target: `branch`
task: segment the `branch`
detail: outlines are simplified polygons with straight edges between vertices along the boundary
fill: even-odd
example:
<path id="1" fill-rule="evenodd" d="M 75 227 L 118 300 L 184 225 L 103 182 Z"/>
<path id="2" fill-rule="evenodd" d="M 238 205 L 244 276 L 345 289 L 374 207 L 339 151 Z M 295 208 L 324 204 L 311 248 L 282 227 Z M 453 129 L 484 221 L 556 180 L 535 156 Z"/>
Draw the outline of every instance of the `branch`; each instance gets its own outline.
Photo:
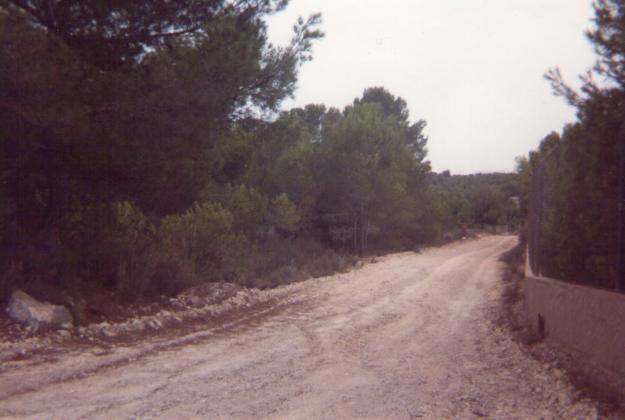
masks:
<path id="1" fill-rule="evenodd" d="M 553 91 L 556 96 L 561 96 L 565 98 L 569 104 L 579 108 L 583 103 L 584 99 L 581 95 L 568 85 L 564 81 L 560 69 L 557 67 L 550 69 L 545 73 L 544 78 L 549 81 L 552 87 Z"/>

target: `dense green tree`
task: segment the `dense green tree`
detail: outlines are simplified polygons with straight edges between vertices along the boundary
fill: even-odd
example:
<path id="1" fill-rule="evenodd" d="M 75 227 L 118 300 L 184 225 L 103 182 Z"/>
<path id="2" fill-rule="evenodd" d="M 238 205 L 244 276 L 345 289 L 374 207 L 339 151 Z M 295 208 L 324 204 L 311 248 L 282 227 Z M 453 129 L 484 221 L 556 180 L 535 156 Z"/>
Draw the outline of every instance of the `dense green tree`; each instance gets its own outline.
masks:
<path id="1" fill-rule="evenodd" d="M 545 275 L 581 282 L 610 287 L 614 283 L 616 262 L 616 222 L 618 218 L 616 197 L 619 186 L 618 169 L 624 131 L 625 81 L 624 53 L 625 49 L 625 3 L 621 0 L 599 0 L 593 3 L 594 12 L 593 27 L 586 33 L 598 56 L 595 67 L 582 76 L 583 85 L 579 93 L 564 82 L 558 69 L 552 69 L 546 75 L 557 95 L 561 95 L 578 110 L 578 122 L 564 128 L 561 136 L 552 133 L 542 141 L 537 151 L 531 153 L 521 169 L 529 187 L 530 204 L 530 238 L 540 254 L 540 269 Z M 600 76 L 601 83 L 597 82 L 595 75 Z"/>
<path id="2" fill-rule="evenodd" d="M 586 33 L 592 43 L 599 58 L 597 65 L 595 69 L 599 74 L 604 75 L 617 82 L 621 89 L 625 89 L 625 43 L 623 40 L 623 34 L 625 34 L 625 3 L 621 0 L 598 0 L 593 3 L 593 7 L 595 14 L 593 21 L 595 26 Z M 592 84 L 590 80 L 587 80 L 586 87 L 589 92 L 594 92 L 595 88 Z"/>
<path id="3" fill-rule="evenodd" d="M 373 87 L 365 90 L 362 97 L 355 99 L 354 106 L 366 103 L 375 103 L 381 106 L 383 114 L 387 118 L 394 118 L 403 127 L 404 133 L 404 140 L 406 144 L 413 152 L 418 162 L 422 162 L 425 158 L 427 153 L 426 145 L 427 139 L 423 132 L 427 123 L 423 120 L 420 120 L 415 123 L 409 123 L 409 112 L 406 101 L 400 97 L 396 97 L 382 87 Z"/>
<path id="4" fill-rule="evenodd" d="M 500 225 L 516 226 L 521 216 L 517 200 L 522 200 L 516 174 L 500 173 L 465 175 L 454 175 L 443 173 L 441 174 L 433 174 L 430 178 L 434 191 L 441 196 L 441 200 L 445 205 L 447 215 L 445 223 L 449 229 L 456 229 L 461 226 L 474 227 L 480 227 Z"/>
<path id="5" fill-rule="evenodd" d="M 326 268 L 310 265 L 310 273 L 326 273 L 344 266 L 340 259 L 328 257 L 331 248 L 342 246 L 352 252 L 406 248 L 440 237 L 446 203 L 428 188 L 428 166 L 424 120 L 411 121 L 406 102 L 380 87 L 369 88 L 342 111 L 318 103 L 279 112 L 281 101 L 293 93 L 299 66 L 310 58 L 312 42 L 320 36 L 318 14 L 296 23 L 291 43 L 283 47 L 268 44 L 265 17 L 286 7 L 287 0 L 126 1 L 120 2 L 84 1 L 0 0 L 0 264 L 0 284 L 3 290 L 35 283 L 87 289 L 106 288 L 122 296 L 168 293 L 205 281 L 227 280 L 250 284 L 271 270 L 306 259 L 309 253 L 325 258 Z"/>
<path id="6" fill-rule="evenodd" d="M 166 47 L 171 40 L 183 38 L 190 39 L 209 31 L 224 18 L 235 18 L 237 31 L 246 32 L 262 24 L 263 17 L 283 9 L 287 6 L 289 0 L 245 0 L 234 2 L 223 0 L 179 0 L 175 2 L 160 0 L 147 2 L 139 0 L 116 1 L 87 0 L 78 2 L 65 0 L 3 0 L 0 5 L 5 10 L 18 9 L 33 23 L 46 29 L 49 33 L 53 34 L 89 61 L 102 67 L 109 68 L 139 61 L 150 50 Z"/>
<path id="7" fill-rule="evenodd" d="M 380 239 L 408 235 L 414 241 L 418 235 L 419 220 L 423 215 L 424 204 L 418 194 L 423 192 L 425 175 L 429 170 L 429 163 L 424 162 L 426 140 L 422 133 L 412 127 L 423 127 L 421 121 L 414 126 L 407 121 L 407 111 L 401 107 L 385 109 L 384 103 L 402 104 L 406 103 L 380 88 L 364 90 L 363 98 L 355 100 L 353 105 L 345 109 L 341 118 L 336 119 L 328 128 L 327 135 L 321 144 L 319 173 L 322 177 L 322 188 L 316 208 L 320 214 L 330 216 L 330 228 L 342 225 L 351 229 L 354 248 L 362 252 L 366 251 L 370 233 L 378 234 Z"/>
<path id="8" fill-rule="evenodd" d="M 126 202 L 156 224 L 161 217 L 190 208 L 207 183 L 233 183 L 247 173 L 251 155 L 248 133 L 234 123 L 248 115 L 275 112 L 281 100 L 293 92 L 298 65 L 310 58 L 311 41 L 322 35 L 315 29 L 320 16 L 298 21 L 291 44 L 283 48 L 268 44 L 263 16 L 281 9 L 287 2 L 257 1 L 227 2 L 223 1 L 178 3 L 164 2 L 126 2 L 0 1 L 0 160 L 2 164 L 0 175 L 2 266 L 12 260 L 24 266 L 19 276 L 29 281 L 57 281 L 74 276 L 116 284 L 116 269 L 121 253 L 115 250 L 124 244 L 109 233 L 117 229 L 117 203 Z"/>

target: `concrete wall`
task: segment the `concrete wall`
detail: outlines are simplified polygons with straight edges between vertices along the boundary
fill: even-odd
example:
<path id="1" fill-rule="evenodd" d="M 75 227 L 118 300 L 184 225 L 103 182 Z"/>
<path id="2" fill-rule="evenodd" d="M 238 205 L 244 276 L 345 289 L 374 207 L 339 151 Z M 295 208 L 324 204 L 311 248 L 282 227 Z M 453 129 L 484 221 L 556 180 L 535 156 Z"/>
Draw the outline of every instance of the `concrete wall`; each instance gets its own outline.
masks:
<path id="1" fill-rule="evenodd" d="M 625 374 L 625 295 L 603 290 L 571 284 L 551 279 L 535 276 L 527 266 L 525 288 L 525 302 L 528 321 L 536 333 L 544 333 L 545 338 L 557 342 L 567 348 L 584 354 L 591 360 L 609 369 Z"/>

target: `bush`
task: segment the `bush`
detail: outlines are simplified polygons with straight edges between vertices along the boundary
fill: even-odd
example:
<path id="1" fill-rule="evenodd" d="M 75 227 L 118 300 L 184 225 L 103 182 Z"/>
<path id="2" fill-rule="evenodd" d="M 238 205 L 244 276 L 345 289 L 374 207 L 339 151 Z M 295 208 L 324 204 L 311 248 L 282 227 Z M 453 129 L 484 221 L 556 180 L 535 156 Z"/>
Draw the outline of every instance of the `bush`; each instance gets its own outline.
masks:
<path id="1" fill-rule="evenodd" d="M 126 296 L 141 295 L 149 289 L 151 272 L 150 255 L 152 250 L 155 233 L 155 227 L 149 222 L 145 216 L 132 202 L 118 202 L 111 206 L 113 221 L 112 227 L 108 229 L 110 250 L 115 262 L 115 290 Z"/>
<path id="2" fill-rule="evenodd" d="M 162 249 L 175 254 L 182 260 L 188 262 L 198 282 L 213 281 L 233 281 L 237 279 L 242 269 L 240 261 L 243 257 L 245 248 L 248 243 L 246 237 L 233 231 L 233 218 L 231 213 L 218 204 L 210 203 L 196 204 L 184 214 L 168 216 L 163 219 L 159 231 Z"/>
<path id="3" fill-rule="evenodd" d="M 232 226 L 235 231 L 250 237 L 255 233 L 257 228 L 263 223 L 267 213 L 268 201 L 264 195 L 254 188 L 243 185 L 234 186 L 230 185 L 225 186 L 211 185 L 205 188 L 201 194 L 206 200 L 214 203 L 218 203 L 232 215 Z"/>
<path id="4" fill-rule="evenodd" d="M 293 232 L 297 230 L 301 217 L 299 212 L 295 205 L 291 202 L 286 194 L 283 193 L 276 196 L 271 200 L 267 217 L 267 222 L 271 225 L 275 226 L 278 230 L 286 232 Z"/>
<path id="5" fill-rule="evenodd" d="M 333 274 L 345 270 L 355 262 L 355 257 L 348 255 L 342 255 L 325 246 L 321 242 L 308 238 L 293 239 L 281 238 L 276 238 L 265 243 L 261 247 L 257 245 L 245 258 L 248 263 L 246 275 L 242 277 L 241 283 L 250 287 L 268 288 L 300 281 L 313 277 L 319 277 Z"/>
<path id="6" fill-rule="evenodd" d="M 187 212 L 165 216 L 157 229 L 133 203 L 121 202 L 111 205 L 112 224 L 99 238 L 98 253 L 90 252 L 98 258 L 91 257 L 91 264 L 99 274 L 108 273 L 112 278 L 106 283 L 100 281 L 100 285 L 109 287 L 120 296 L 132 300 L 149 295 L 173 295 L 187 288 L 209 281 L 236 281 L 245 268 L 240 262 L 247 242 L 246 237 L 233 231 L 233 218 L 231 213 L 218 204 L 210 203 L 195 203 Z"/>

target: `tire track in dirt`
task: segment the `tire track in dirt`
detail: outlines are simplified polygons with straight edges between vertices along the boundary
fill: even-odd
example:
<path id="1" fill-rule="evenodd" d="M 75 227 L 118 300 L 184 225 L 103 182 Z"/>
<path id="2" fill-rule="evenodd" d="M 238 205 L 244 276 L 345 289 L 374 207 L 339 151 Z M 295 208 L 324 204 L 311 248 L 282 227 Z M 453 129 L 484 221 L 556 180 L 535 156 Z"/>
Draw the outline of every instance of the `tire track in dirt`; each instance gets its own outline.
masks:
<path id="1" fill-rule="evenodd" d="M 241 319 L 221 334 L 202 332 L 176 338 L 174 345 L 155 348 L 140 358 L 100 370 L 88 370 L 97 358 L 89 354 L 72 353 L 58 356 L 57 364 L 78 357 L 84 364 L 84 377 L 14 392 L 20 374 L 31 377 L 46 368 L 45 364 L 0 373 L 0 384 L 10 388 L 1 390 L 0 415 L 28 418 L 309 418 L 472 418 L 476 417 L 513 418 L 593 417 L 593 405 L 570 397 L 573 389 L 564 380 L 552 381 L 546 368 L 523 352 L 490 318 L 501 293 L 501 266 L 496 257 L 514 245 L 514 237 L 491 236 L 411 253 L 389 255 L 352 272 L 304 282 L 297 289 L 297 299 L 275 304 L 278 310 Z"/>

